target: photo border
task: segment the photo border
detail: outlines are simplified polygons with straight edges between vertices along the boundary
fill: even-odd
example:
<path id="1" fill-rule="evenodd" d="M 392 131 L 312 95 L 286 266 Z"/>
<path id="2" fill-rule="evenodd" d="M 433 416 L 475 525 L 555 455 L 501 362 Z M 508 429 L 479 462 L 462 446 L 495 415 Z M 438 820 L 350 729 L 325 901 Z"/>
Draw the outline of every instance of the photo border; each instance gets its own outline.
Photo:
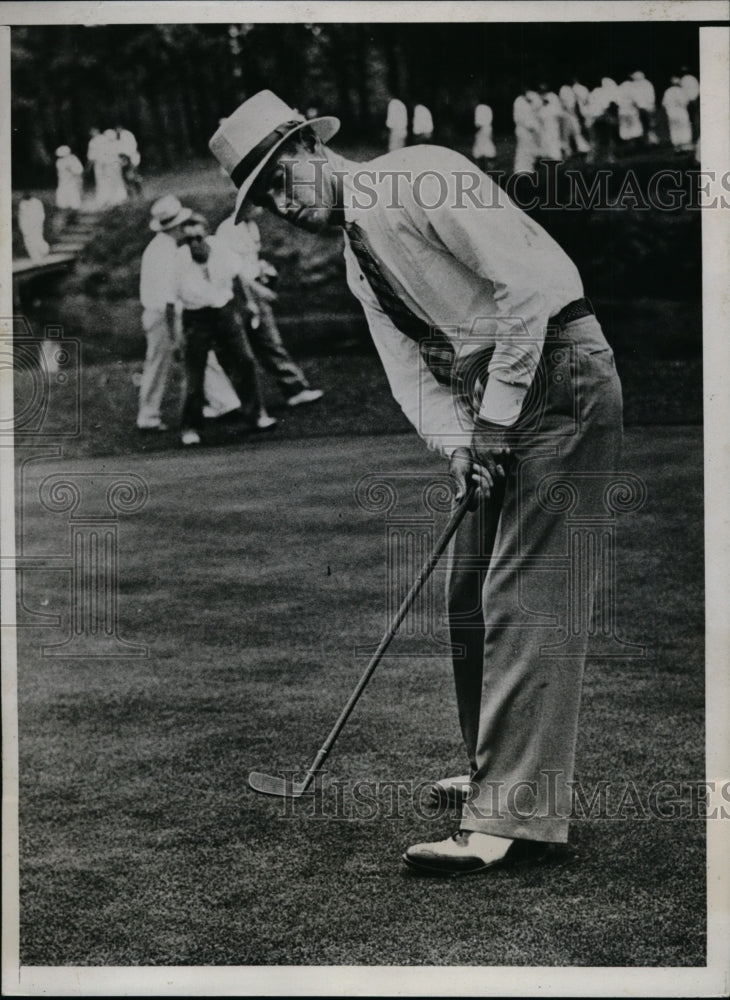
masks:
<path id="1" fill-rule="evenodd" d="M 384 995 L 699 996 L 726 995 L 730 970 L 727 943 L 730 938 L 730 823 L 718 821 L 707 822 L 708 908 L 707 961 L 706 968 L 478 967 L 299 967 L 19 967 L 18 888 L 18 754 L 14 555 L 14 491 L 12 446 L 0 446 L 0 541 L 3 557 L 2 587 L 3 819 L 3 885 L 2 986 L 4 995 L 111 995 L 146 993 L 157 995 Z M 713 170 L 718 179 L 705 194 L 705 206 L 722 194 L 719 177 L 730 174 L 730 65 L 726 2 L 685 0 L 659 4 L 625 0 L 617 2 L 463 2 L 455 6 L 440 0 L 429 2 L 293 2 L 223 3 L 205 2 L 157 3 L 111 2 L 2 3 L 0 18 L 4 25 L 163 23 L 264 22 L 388 22 L 679 21 L 718 25 L 700 28 L 702 170 Z M 730 531 L 727 514 L 730 407 L 730 299 L 727 293 L 730 264 L 727 210 L 704 207 L 702 223 L 703 283 L 704 446 L 706 573 L 706 777 L 719 788 L 728 777 L 730 701 L 728 670 L 730 587 Z M 0 175 L 4 180 L 0 197 L 0 317 L 12 317 L 11 264 L 10 163 L 10 28 L 0 27 Z M 0 420 L 12 417 L 12 373 L 0 371 Z"/>

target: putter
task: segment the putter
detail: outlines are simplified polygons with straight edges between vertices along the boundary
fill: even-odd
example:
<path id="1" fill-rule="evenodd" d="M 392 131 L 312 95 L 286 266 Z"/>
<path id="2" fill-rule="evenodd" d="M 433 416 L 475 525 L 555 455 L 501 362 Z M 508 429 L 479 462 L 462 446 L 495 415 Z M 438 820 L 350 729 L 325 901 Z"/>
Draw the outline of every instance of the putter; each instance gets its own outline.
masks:
<path id="1" fill-rule="evenodd" d="M 469 479 L 465 494 L 454 511 L 433 549 L 403 601 L 345 706 L 301 782 L 293 781 L 291 777 L 270 775 L 255 771 L 249 774 L 249 785 L 256 792 L 272 796 L 298 798 L 306 794 L 312 794 L 310 787 L 361 695 L 414 601 L 431 574 L 465 515 L 471 501 L 476 484 Z"/>

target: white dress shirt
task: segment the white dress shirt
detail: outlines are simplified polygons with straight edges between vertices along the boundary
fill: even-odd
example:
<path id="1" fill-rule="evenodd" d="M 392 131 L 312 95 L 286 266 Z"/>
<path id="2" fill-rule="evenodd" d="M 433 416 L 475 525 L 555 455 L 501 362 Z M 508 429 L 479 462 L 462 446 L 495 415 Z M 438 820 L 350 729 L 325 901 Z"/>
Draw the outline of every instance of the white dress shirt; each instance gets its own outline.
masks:
<path id="1" fill-rule="evenodd" d="M 216 231 L 216 235 L 239 259 L 239 268 L 237 272 L 243 281 L 250 282 L 257 281 L 261 276 L 262 268 L 260 258 L 261 239 L 257 223 L 253 220 L 236 223 L 231 215 L 222 221 Z"/>
<path id="2" fill-rule="evenodd" d="M 211 251 L 206 263 L 202 264 L 193 260 L 189 247 L 185 243 L 178 248 L 176 264 L 177 276 L 176 282 L 178 298 L 184 310 L 194 310 L 205 308 L 223 308 L 233 297 L 233 282 L 238 272 L 239 262 L 237 255 L 217 236 L 208 236 L 207 241 Z"/>
<path id="3" fill-rule="evenodd" d="M 345 219 L 357 222 L 392 289 L 417 316 L 449 337 L 459 362 L 475 351 L 494 347 L 480 409 L 481 418 L 508 426 L 516 421 L 538 365 L 548 321 L 568 303 L 584 295 L 578 270 L 557 243 L 513 203 L 501 188 L 463 156 L 444 147 L 412 147 L 387 154 L 366 164 L 353 164 L 329 152 L 333 167 L 344 172 Z M 418 344 L 399 331 L 381 307 L 346 240 L 345 251 L 348 285 L 362 304 L 394 397 L 429 446 L 447 455 L 464 440 L 464 431 L 473 428 L 473 419 L 461 410 L 450 389 L 439 384 L 423 361 Z M 485 207 L 475 207 L 463 192 L 478 180 L 475 196 Z M 373 193 L 364 195 L 352 186 L 358 171 L 372 172 L 359 178 L 359 187 L 370 186 Z M 387 171 L 404 171 L 408 174 L 397 181 Z"/>
<path id="4" fill-rule="evenodd" d="M 176 261 L 177 245 L 175 239 L 166 233 L 162 232 L 156 234 L 144 251 L 141 262 L 140 275 L 140 299 L 143 309 L 158 312 L 164 312 L 168 304 L 174 304 L 177 296 L 176 281 Z"/>

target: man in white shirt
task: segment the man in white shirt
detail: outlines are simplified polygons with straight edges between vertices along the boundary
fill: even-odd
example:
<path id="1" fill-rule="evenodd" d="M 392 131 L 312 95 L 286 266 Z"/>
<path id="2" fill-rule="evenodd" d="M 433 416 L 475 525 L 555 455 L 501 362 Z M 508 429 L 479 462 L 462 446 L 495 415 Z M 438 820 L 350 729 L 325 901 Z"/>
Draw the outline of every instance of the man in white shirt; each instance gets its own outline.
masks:
<path id="1" fill-rule="evenodd" d="M 150 229 L 156 234 L 143 253 L 140 272 L 140 300 L 143 308 L 142 321 L 147 343 L 145 360 L 139 392 L 137 427 L 143 431 L 163 431 L 168 429 L 161 419 L 161 407 L 168 380 L 177 339 L 175 307 L 177 297 L 176 276 L 176 258 L 178 244 L 182 238 L 182 224 L 190 218 L 193 210 L 182 206 L 178 198 L 171 194 L 157 200 L 151 207 Z"/>
<path id="2" fill-rule="evenodd" d="M 244 428 L 271 427 L 276 422 L 261 420 L 268 417 L 263 404 L 254 360 L 246 340 L 234 299 L 234 282 L 237 278 L 239 263 L 237 257 L 220 237 L 208 236 L 206 219 L 194 214 L 183 226 L 182 240 L 176 256 L 176 277 L 177 297 L 182 307 L 185 378 L 185 390 L 181 424 L 181 440 L 184 445 L 200 444 L 200 433 L 204 427 L 205 375 L 209 352 L 213 350 L 221 367 L 232 384 L 239 399 Z"/>
<path id="3" fill-rule="evenodd" d="M 271 305 L 277 299 L 268 282 L 276 276 L 276 270 L 260 256 L 261 239 L 256 219 L 261 210 L 248 203 L 238 225 L 231 216 L 219 225 L 216 234 L 238 257 L 240 264 L 238 276 L 246 305 L 247 319 L 247 335 L 255 356 L 265 370 L 274 377 L 289 407 L 296 407 L 317 401 L 324 395 L 322 390 L 312 388 L 300 366 L 296 364 L 283 342 Z"/>
<path id="4" fill-rule="evenodd" d="M 265 90 L 244 102 L 210 140 L 210 148 L 238 185 L 237 212 L 247 198 L 311 233 L 333 226 L 344 227 L 347 281 L 362 305 L 395 398 L 426 444 L 446 457 L 462 497 L 470 480 L 477 486 L 475 509 L 460 526 L 453 544 L 448 581 L 449 610 L 459 715 L 470 769 L 472 796 L 462 803 L 461 829 L 451 839 L 409 847 L 403 859 L 414 868 L 440 874 L 470 874 L 519 857 L 544 855 L 548 843 L 566 841 L 585 645 L 555 659 L 544 648 L 568 632 L 568 600 L 554 572 L 534 572 L 565 556 L 567 505 L 544 493 L 548 483 L 581 476 L 581 501 L 600 505 L 605 475 L 617 463 L 621 437 L 621 390 L 610 349 L 586 299 L 577 269 L 556 243 L 465 157 L 448 149 L 411 147 L 361 165 L 346 161 L 324 145 L 340 125 L 332 116 L 302 124 L 274 94 Z M 591 572 L 574 580 L 577 600 L 591 605 L 595 582 Z M 516 801 L 529 787 L 532 809 L 516 808 Z"/>

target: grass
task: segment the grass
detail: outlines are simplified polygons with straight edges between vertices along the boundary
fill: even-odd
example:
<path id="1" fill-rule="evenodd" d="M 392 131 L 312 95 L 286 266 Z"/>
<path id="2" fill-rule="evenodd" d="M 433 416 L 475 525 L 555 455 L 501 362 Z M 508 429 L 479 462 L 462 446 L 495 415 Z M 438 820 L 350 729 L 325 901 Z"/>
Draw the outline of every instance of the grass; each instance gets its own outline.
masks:
<path id="1" fill-rule="evenodd" d="M 409 842 L 445 835 L 455 827 L 452 817 L 419 815 L 406 798 L 399 817 L 381 796 L 377 817 L 334 817 L 334 788 L 324 790 L 320 817 L 303 801 L 285 815 L 283 803 L 255 796 L 245 785 L 249 770 L 308 765 L 365 664 L 352 650 L 380 638 L 384 613 L 384 521 L 354 504 L 353 487 L 360 475 L 375 471 L 443 471 L 412 434 L 230 443 L 189 454 L 170 451 L 63 462 L 64 473 L 134 472 L 150 485 L 146 509 L 120 522 L 120 634 L 151 647 L 146 659 L 54 659 L 41 655 L 41 644 L 59 640 L 60 630 L 19 629 L 21 876 L 21 962 L 25 965 L 363 965 L 702 966 L 705 962 L 705 859 L 703 822 L 641 818 L 577 820 L 568 847 L 550 865 L 458 881 L 423 880 L 404 871 L 399 855 Z M 584 784 L 633 782 L 643 798 L 658 780 L 692 781 L 703 778 L 703 547 L 701 430 L 653 427 L 629 430 L 624 465 L 648 481 L 646 509 L 620 518 L 618 621 L 622 635 L 649 647 L 645 659 L 588 662 L 579 741 L 578 776 Z M 458 772 L 463 766 L 448 661 L 401 637 L 363 697 L 329 760 L 331 780 L 419 780 Z M 37 485 L 59 462 L 41 458 L 25 463 L 19 483 L 26 554 L 64 553 L 67 544 L 68 518 L 38 505 Z M 24 573 L 23 613 L 57 613 L 68 628 L 67 579 L 62 570 Z M 415 501 L 418 481 L 405 488 Z"/>
<path id="2" fill-rule="evenodd" d="M 164 452 L 176 444 L 182 402 L 181 369 L 175 366 L 163 407 L 163 417 L 172 430 L 161 435 L 140 435 L 135 428 L 138 389 L 134 382 L 142 370 L 142 361 L 107 360 L 89 362 L 86 342 L 79 343 L 81 363 L 72 351 L 59 383 L 57 376 L 39 380 L 33 344 L 24 347 L 24 366 L 15 368 L 15 393 L 17 444 L 34 443 L 42 408 L 47 407 L 41 421 L 45 432 L 62 434 L 65 457 L 116 455 Z M 330 435 L 347 437 L 404 431 L 410 427 L 391 394 L 384 371 L 363 322 L 357 318 L 342 325 L 333 317 L 308 318 L 301 320 L 311 331 L 306 341 L 300 338 L 292 351 L 313 385 L 325 390 L 325 398 L 315 405 L 289 411 L 272 379 L 262 372 L 262 384 L 269 411 L 279 419 L 277 429 L 267 432 L 272 439 L 304 442 Z M 676 357 L 676 339 L 684 317 L 688 325 L 700 321 L 692 304 L 647 301 L 616 312 L 614 324 L 606 324 L 607 334 L 616 347 L 618 369 L 623 383 L 625 424 L 631 426 L 700 424 L 702 420 L 702 362 L 700 357 Z M 232 428 L 215 425 L 205 431 L 208 443 L 225 445 L 234 439 Z M 647 331 L 659 324 L 668 331 L 664 341 L 653 350 Z M 629 344 L 625 332 L 634 328 L 633 344 Z"/>

